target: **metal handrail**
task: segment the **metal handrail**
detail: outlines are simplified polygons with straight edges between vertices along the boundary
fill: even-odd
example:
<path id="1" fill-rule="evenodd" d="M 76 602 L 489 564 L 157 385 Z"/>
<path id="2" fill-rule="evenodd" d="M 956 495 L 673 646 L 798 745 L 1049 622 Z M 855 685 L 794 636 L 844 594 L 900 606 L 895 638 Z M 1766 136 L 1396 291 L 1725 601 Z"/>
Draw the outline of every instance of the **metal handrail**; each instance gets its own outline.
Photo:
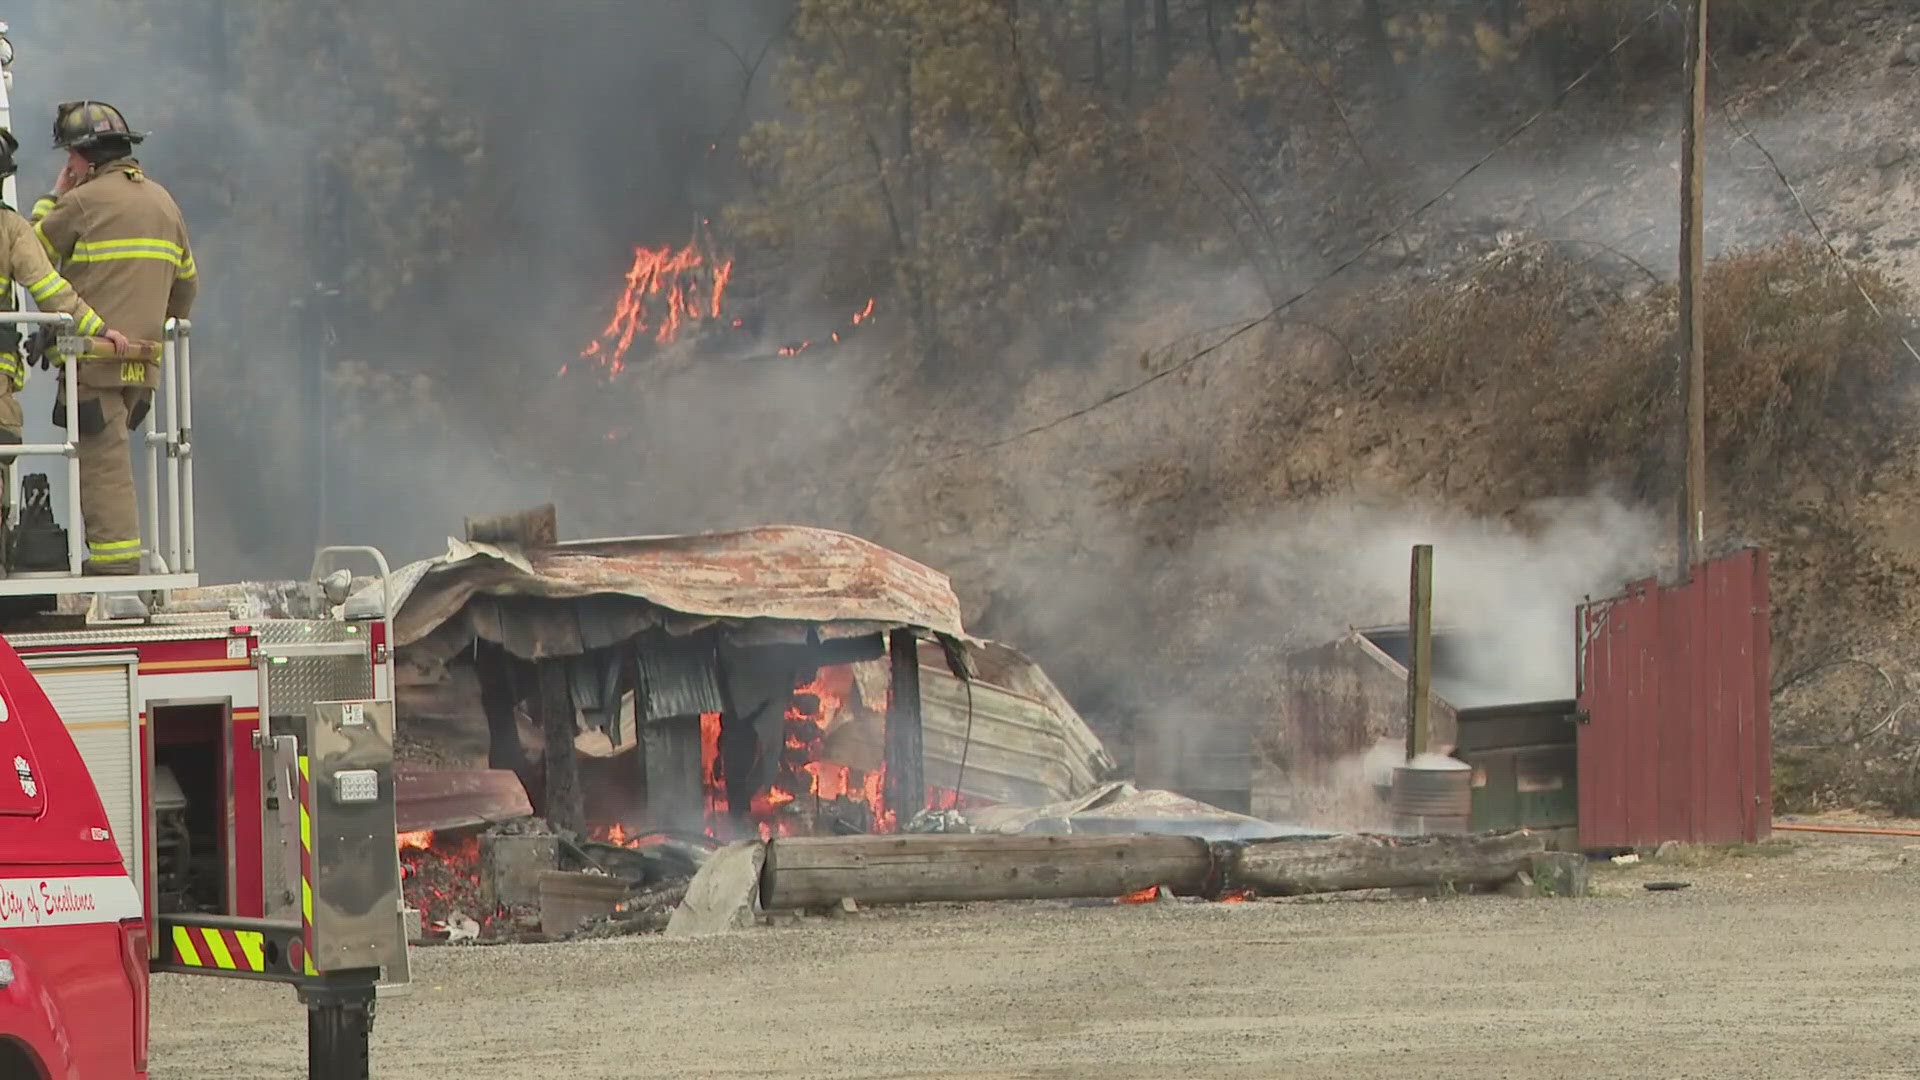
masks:
<path id="1" fill-rule="evenodd" d="M 396 693 L 395 650 L 391 645 L 393 638 L 393 611 L 391 580 L 392 573 L 387 559 L 378 548 L 364 545 L 333 545 L 317 549 L 311 572 L 311 580 L 318 582 L 340 561 L 339 556 L 354 554 L 368 555 L 378 567 L 381 593 L 381 610 L 380 621 L 384 624 L 388 645 L 383 665 L 386 671 L 388 700 Z M 376 652 L 375 662 L 381 662 Z"/>
<path id="2" fill-rule="evenodd" d="M 364 545 L 332 545 L 318 549 L 311 570 L 310 579 L 320 581 L 328 571 L 337 567 L 337 556 L 356 553 L 370 556 L 379 569 L 382 602 L 381 619 L 388 620 L 392 615 L 391 570 L 387 559 L 378 548 Z"/>
<path id="3" fill-rule="evenodd" d="M 193 483 L 189 440 L 191 367 L 187 339 L 192 325 L 185 319 L 168 319 L 162 344 L 160 400 L 148 416 L 146 435 L 133 440 L 146 453 L 147 500 L 140 532 L 148 568 L 193 573 Z M 68 530 L 68 573 L 76 577 L 83 573 L 86 548 L 80 521 L 81 480 L 77 460 L 78 369 L 83 362 L 111 362 L 110 358 L 84 358 L 72 354 L 63 336 L 60 378 L 70 408 L 66 440 L 61 442 L 0 445 L 0 464 L 35 455 L 67 459 L 66 494 L 71 525 Z M 0 312 L 0 325 L 59 327 L 63 331 L 72 330 L 75 319 L 62 312 Z M 162 504 L 159 459 L 163 452 L 167 460 L 165 509 Z M 14 484 L 8 484 L 7 499 L 13 500 Z M 164 549 L 159 546 L 163 523 L 166 541 Z"/>

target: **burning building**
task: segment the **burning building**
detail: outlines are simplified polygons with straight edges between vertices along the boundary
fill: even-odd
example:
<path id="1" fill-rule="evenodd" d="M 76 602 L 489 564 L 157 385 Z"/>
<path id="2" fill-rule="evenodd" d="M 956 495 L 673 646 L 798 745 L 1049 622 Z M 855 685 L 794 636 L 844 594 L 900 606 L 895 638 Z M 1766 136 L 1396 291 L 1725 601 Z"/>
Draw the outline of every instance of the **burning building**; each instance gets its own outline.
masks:
<path id="1" fill-rule="evenodd" d="M 1036 666 L 1012 649 L 965 636 L 951 585 L 943 575 L 865 540 L 816 528 L 766 527 L 719 534 L 557 542 L 549 510 L 512 526 L 479 523 L 443 557 L 400 570 L 393 585 L 401 751 L 419 785 L 416 803 L 438 800 L 438 810 L 413 815 L 404 789 L 401 812 L 419 828 L 480 820 L 445 792 L 460 789 L 449 773 L 485 769 L 519 778 L 539 815 L 578 834 L 630 844 L 648 836 L 744 837 L 897 830 L 923 810 L 973 802 L 1046 802 L 1091 790 L 1114 766 L 1096 738 Z M 498 783 L 474 782 L 499 804 Z"/>

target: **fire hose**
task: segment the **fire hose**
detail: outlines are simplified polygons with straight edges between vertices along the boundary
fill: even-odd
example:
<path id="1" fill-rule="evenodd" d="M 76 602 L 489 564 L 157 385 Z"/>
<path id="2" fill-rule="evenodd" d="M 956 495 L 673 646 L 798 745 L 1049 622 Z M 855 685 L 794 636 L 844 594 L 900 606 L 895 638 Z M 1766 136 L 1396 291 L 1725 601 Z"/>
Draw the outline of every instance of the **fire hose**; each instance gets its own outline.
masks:
<path id="1" fill-rule="evenodd" d="M 1906 837 L 1920 837 L 1920 829 L 1860 826 L 1802 824 L 1775 822 L 1771 827 L 1777 831 L 1792 831 L 1850 835 L 1868 835 Z"/>

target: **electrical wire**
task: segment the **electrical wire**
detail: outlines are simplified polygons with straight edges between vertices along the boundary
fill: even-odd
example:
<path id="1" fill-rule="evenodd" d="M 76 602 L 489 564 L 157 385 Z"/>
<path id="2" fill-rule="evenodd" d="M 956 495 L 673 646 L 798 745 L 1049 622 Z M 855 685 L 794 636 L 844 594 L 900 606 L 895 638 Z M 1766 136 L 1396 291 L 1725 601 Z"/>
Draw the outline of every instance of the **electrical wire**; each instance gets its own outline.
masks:
<path id="1" fill-rule="evenodd" d="M 973 681 L 970 677 L 963 677 L 962 681 L 966 689 L 967 711 L 967 721 L 962 750 L 955 779 L 953 799 L 948 809 L 958 811 L 964 777 L 970 749 L 974 718 Z"/>
<path id="2" fill-rule="evenodd" d="M 1218 340 L 1175 363 L 1133 383 L 1109 393 L 1091 403 L 998 439 L 972 445 L 927 460 L 900 467 L 907 470 L 929 467 L 1007 446 L 1073 421 L 1133 395 L 1200 362 L 1251 331 L 1269 323 L 1352 268 L 1387 241 L 1398 235 L 1460 186 L 1544 117 L 1557 110 L 1586 80 L 1667 9 L 1662 4 L 1624 33 L 1609 49 L 1556 94 L 1554 98 L 1501 138 L 1497 143 L 1439 191 L 1322 276 L 1258 316 L 1235 327 Z"/>
<path id="3" fill-rule="evenodd" d="M 1722 108 L 1722 112 L 1737 135 L 1755 147 L 1794 201 L 1800 212 L 1835 262 L 1858 292 L 1876 318 L 1885 320 L 1886 316 L 1879 305 L 1861 283 L 1853 268 L 1837 249 L 1828 234 L 1806 203 L 1797 187 L 1787 175 L 1772 152 L 1761 142 L 1729 101 Z M 1904 333 L 1896 332 L 1896 337 L 1915 360 L 1920 363 L 1920 353 Z M 1717 59 L 1710 57 L 1710 63 L 1716 72 L 1720 70 Z"/>

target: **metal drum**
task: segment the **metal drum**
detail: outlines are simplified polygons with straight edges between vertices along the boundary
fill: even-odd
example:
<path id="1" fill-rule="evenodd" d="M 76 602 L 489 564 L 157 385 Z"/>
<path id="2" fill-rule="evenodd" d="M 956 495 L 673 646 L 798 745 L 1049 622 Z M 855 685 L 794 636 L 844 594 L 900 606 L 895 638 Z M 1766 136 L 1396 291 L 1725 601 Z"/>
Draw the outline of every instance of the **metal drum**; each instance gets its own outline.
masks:
<path id="1" fill-rule="evenodd" d="M 1462 834 L 1470 831 L 1472 791 L 1472 768 L 1465 763 L 1444 755 L 1422 754 L 1394 770 L 1391 800 L 1395 831 L 1404 834 Z"/>

